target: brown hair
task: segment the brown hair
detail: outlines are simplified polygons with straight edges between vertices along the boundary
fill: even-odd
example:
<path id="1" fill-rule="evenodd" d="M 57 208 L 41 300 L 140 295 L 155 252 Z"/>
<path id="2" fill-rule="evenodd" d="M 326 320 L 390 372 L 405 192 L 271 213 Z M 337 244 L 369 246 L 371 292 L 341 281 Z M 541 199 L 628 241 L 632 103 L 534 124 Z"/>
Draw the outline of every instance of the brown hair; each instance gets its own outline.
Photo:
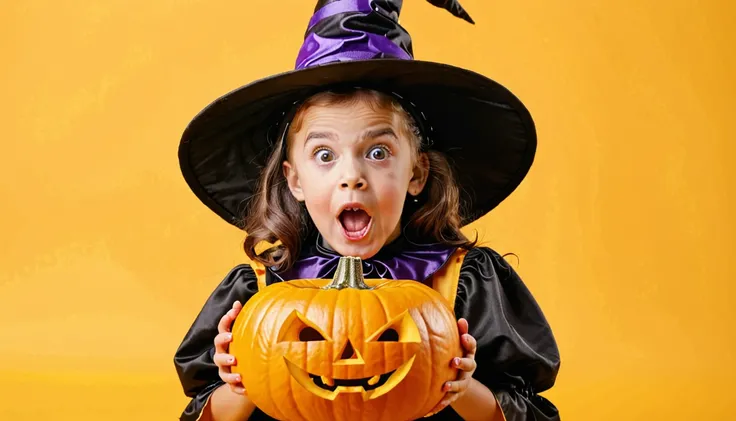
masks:
<path id="1" fill-rule="evenodd" d="M 282 170 L 282 162 L 287 159 L 286 148 L 278 142 L 270 156 L 260 179 L 256 193 L 249 203 L 248 218 L 243 224 L 247 234 L 243 248 L 249 258 L 268 266 L 276 266 L 279 271 L 290 268 L 297 258 L 302 245 L 302 239 L 308 236 L 315 228 L 304 206 L 294 198 L 289 189 Z M 403 210 L 401 223 L 406 229 L 405 234 L 415 236 L 422 240 L 466 248 L 472 248 L 477 240 L 472 242 L 461 232 L 462 220 L 460 213 L 460 192 L 451 166 L 444 154 L 438 151 L 428 150 L 429 170 L 428 180 L 417 204 L 407 201 Z M 401 129 L 415 144 L 415 160 L 421 149 L 421 135 L 413 118 L 392 96 L 372 90 L 354 89 L 346 92 L 325 91 L 310 97 L 298 107 L 285 137 L 288 145 L 296 132 L 300 130 L 303 123 L 305 112 L 310 106 L 350 104 L 361 100 L 375 110 L 388 110 L 399 114 L 403 123 Z M 256 253 L 256 247 L 262 242 L 279 244 L 260 253 Z"/>

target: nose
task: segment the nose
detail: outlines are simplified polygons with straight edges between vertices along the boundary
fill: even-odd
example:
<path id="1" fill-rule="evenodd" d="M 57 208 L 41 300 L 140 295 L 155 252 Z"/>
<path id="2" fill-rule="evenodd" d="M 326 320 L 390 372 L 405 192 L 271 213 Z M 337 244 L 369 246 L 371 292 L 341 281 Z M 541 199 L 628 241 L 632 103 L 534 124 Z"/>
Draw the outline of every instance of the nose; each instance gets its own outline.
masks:
<path id="1" fill-rule="evenodd" d="M 345 160 L 345 161 L 342 167 L 342 173 L 340 183 L 341 189 L 347 189 L 364 190 L 367 186 L 367 182 L 363 175 L 362 169 L 359 163 L 355 162 L 355 160 Z"/>
<path id="2" fill-rule="evenodd" d="M 357 355 L 349 338 L 346 344 L 341 353 L 339 360 L 347 360 L 356 359 Z"/>

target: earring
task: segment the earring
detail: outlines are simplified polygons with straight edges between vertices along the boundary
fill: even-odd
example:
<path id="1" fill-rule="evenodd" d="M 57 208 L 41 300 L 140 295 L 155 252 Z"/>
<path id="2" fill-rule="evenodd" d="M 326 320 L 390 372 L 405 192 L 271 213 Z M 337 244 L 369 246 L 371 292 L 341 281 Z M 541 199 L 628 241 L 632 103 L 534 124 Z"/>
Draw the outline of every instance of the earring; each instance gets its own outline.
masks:
<path id="1" fill-rule="evenodd" d="M 414 196 L 413 201 L 414 203 L 418 203 L 419 201 L 419 199 L 415 197 Z"/>

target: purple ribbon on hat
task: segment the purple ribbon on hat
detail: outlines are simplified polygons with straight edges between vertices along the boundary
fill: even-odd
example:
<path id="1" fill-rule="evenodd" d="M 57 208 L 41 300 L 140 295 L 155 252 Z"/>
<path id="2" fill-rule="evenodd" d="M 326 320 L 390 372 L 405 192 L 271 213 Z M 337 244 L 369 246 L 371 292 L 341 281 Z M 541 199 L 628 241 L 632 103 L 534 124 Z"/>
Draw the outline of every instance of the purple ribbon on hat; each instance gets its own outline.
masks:
<path id="1" fill-rule="evenodd" d="M 413 244 L 406 247 L 402 247 L 398 253 L 387 253 L 383 251 L 371 258 L 362 260 L 364 276 L 368 278 L 374 278 L 404 280 L 414 280 L 422 282 L 429 278 L 445 264 L 457 248 L 438 243 L 434 244 L 419 245 Z M 282 280 L 329 278 L 333 276 L 340 258 L 340 254 L 323 245 L 318 241 L 313 252 L 298 259 L 290 270 L 273 273 Z"/>
<path id="2" fill-rule="evenodd" d="M 324 37 L 312 31 L 313 27 L 322 20 L 330 18 L 338 14 L 352 12 L 367 14 L 375 12 L 370 0 L 339 0 L 328 4 L 318 10 L 309 21 L 308 33 L 298 54 L 295 68 L 298 70 L 333 62 L 363 60 L 378 58 L 391 58 L 407 60 L 411 60 L 412 56 L 388 38 L 379 34 L 369 33 L 343 27 L 339 37 Z"/>

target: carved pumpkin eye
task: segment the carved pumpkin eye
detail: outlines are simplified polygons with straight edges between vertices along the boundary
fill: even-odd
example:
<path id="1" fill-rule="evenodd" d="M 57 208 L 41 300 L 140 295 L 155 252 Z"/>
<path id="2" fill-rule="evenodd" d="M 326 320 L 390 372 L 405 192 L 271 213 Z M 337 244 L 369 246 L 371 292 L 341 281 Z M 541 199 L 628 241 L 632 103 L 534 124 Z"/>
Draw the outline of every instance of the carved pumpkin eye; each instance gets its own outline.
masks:
<path id="1" fill-rule="evenodd" d="M 316 341 L 322 341 L 326 339 L 321 334 L 314 328 L 310 326 L 305 326 L 299 333 L 299 340 L 303 342 Z"/>
<path id="2" fill-rule="evenodd" d="M 395 329 L 391 328 L 390 328 L 386 330 L 377 338 L 377 341 L 382 342 L 398 342 L 399 338 L 399 334 Z"/>
<path id="3" fill-rule="evenodd" d="M 385 342 L 421 343 L 421 338 L 418 328 L 408 311 L 404 311 L 375 332 L 366 339 L 368 341 Z"/>
<path id="4" fill-rule="evenodd" d="M 327 336 L 317 325 L 307 319 L 303 314 L 298 311 L 294 310 L 286 319 L 283 323 L 280 330 L 278 338 L 278 342 L 304 342 L 327 341 L 333 340 Z"/>

